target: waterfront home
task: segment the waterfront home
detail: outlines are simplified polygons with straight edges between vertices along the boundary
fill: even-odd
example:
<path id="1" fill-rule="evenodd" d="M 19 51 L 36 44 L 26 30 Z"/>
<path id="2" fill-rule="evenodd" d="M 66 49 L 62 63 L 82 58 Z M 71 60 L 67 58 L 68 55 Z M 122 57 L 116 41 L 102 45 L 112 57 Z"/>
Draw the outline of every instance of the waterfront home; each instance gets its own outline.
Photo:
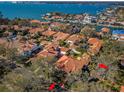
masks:
<path id="1" fill-rule="evenodd" d="M 82 15 L 76 15 L 75 14 L 74 19 L 79 20 L 83 20 L 84 18 L 84 16 Z"/>
<path id="2" fill-rule="evenodd" d="M 30 23 L 34 23 L 44 25 L 49 25 L 51 23 L 49 22 L 43 22 L 39 20 L 31 20 Z"/>
<path id="3" fill-rule="evenodd" d="M 70 35 L 66 33 L 60 32 L 59 32 L 54 35 L 53 36 L 54 40 L 56 41 L 60 40 L 64 40 L 68 38 Z"/>
<path id="4" fill-rule="evenodd" d="M 58 68 L 68 73 L 80 71 L 78 70 L 81 70 L 84 65 L 88 65 L 88 64 L 90 60 L 90 56 L 87 54 L 85 54 L 81 57 L 83 58 L 77 59 L 73 58 L 69 56 L 67 56 L 65 55 L 60 58 L 55 64 Z"/>
<path id="5" fill-rule="evenodd" d="M 83 23 L 86 24 L 90 24 L 91 22 L 91 16 L 87 15 L 84 17 Z"/>
<path id="6" fill-rule="evenodd" d="M 99 20 L 106 20 L 107 18 L 107 16 L 103 14 L 100 14 L 99 17 L 100 17 Z"/>
<path id="7" fill-rule="evenodd" d="M 113 30 L 112 33 L 112 39 L 120 41 L 124 41 L 124 30 Z"/>
<path id="8" fill-rule="evenodd" d="M 56 15 L 51 17 L 53 19 L 62 19 L 64 17 Z"/>
<path id="9" fill-rule="evenodd" d="M 102 44 L 101 40 L 100 40 L 96 38 L 89 38 L 88 42 L 89 46 L 88 53 L 92 55 L 93 55 L 97 54 L 102 46 Z"/>

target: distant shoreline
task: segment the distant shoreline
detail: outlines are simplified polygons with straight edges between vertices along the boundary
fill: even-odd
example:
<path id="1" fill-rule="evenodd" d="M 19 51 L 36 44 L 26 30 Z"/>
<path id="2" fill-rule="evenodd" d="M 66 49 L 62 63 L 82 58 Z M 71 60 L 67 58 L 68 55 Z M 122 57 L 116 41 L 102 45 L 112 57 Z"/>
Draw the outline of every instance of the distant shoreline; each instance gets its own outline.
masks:
<path id="1" fill-rule="evenodd" d="M 67 4 L 65 3 L 70 4 L 89 4 L 87 3 L 91 4 L 95 4 L 104 3 L 116 5 L 120 5 L 124 5 L 124 4 L 122 4 L 122 2 L 124 3 L 124 1 L 109 1 L 105 2 L 107 1 L 98 2 L 100 1 L 15 1 L 13 2 L 15 3 L 23 3 L 23 4 L 27 3 L 31 3 L 38 4 L 44 3 L 53 4 L 51 3 L 56 4 Z M 12 2 L 14 1 L 4 1 L 2 2 Z"/>
<path id="2" fill-rule="evenodd" d="M 114 2 L 112 3 L 108 2 L 104 3 L 100 2 L 67 2 L 69 1 L 65 2 L 52 2 L 48 1 L 50 2 L 42 1 L 44 2 L 40 1 L 42 2 L 36 1 L 38 2 L 34 1 L 30 1 L 32 2 L 27 1 L 23 2 L 25 1 L 17 1 L 9 2 L 11 1 L 6 1 L 4 2 L 0 2 L 1 6 L 0 4 L 0 10 L 5 17 L 9 19 L 20 18 L 24 18 L 41 20 L 41 15 L 43 15 L 50 12 L 58 12 L 66 14 L 78 14 L 87 13 L 93 15 L 98 15 L 96 14 L 105 10 L 107 9 L 105 8 L 110 8 L 114 6 L 114 7 L 117 6 L 123 6 L 122 4 L 124 3 L 114 3 Z M 119 5 L 116 5 L 117 4 Z"/>

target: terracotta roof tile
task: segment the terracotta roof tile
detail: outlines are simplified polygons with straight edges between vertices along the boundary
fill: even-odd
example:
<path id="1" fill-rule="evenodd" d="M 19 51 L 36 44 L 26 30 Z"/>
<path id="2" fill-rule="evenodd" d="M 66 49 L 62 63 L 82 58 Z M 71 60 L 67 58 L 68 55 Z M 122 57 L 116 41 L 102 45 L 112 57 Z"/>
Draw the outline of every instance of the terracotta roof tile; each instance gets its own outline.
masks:
<path id="1" fill-rule="evenodd" d="M 0 44 L 2 44 L 6 43 L 6 40 L 5 39 L 1 39 L 0 37 Z"/>
<path id="2" fill-rule="evenodd" d="M 99 42 L 100 40 L 96 38 L 89 38 L 88 42 L 89 44 L 93 44 Z"/>
<path id="3" fill-rule="evenodd" d="M 110 29 L 105 27 L 101 29 L 102 32 L 107 33 L 111 30 Z"/>
<path id="4" fill-rule="evenodd" d="M 66 39 L 68 40 L 66 41 L 70 41 L 74 42 L 83 38 L 84 38 L 84 36 L 78 35 L 72 35 Z"/>
<path id="5" fill-rule="evenodd" d="M 44 57 L 53 56 L 57 55 L 55 53 L 51 53 L 46 50 L 42 51 L 37 54 L 37 57 Z"/>
<path id="6" fill-rule="evenodd" d="M 124 92 L 124 86 L 121 86 L 120 92 Z"/>
<path id="7" fill-rule="evenodd" d="M 49 31 L 51 30 L 47 31 L 46 31 L 42 33 L 42 35 L 49 36 L 51 36 L 55 34 L 57 32 L 53 31 Z"/>
<path id="8" fill-rule="evenodd" d="M 85 55 L 80 59 L 82 60 L 73 59 L 75 58 L 70 57 L 63 55 L 65 56 L 63 56 L 56 62 L 56 66 L 61 69 L 65 71 L 66 72 L 75 72 L 81 70 L 79 69 L 83 69 L 81 68 L 86 64 L 88 64 L 90 60 L 90 56 L 88 54 L 87 56 Z"/>
<path id="9" fill-rule="evenodd" d="M 61 50 L 61 51 L 66 52 L 70 49 L 69 48 L 61 47 L 60 46 Z"/>
<path id="10" fill-rule="evenodd" d="M 97 54 L 102 46 L 102 41 L 99 40 L 95 38 L 90 38 L 88 41 L 89 44 L 92 44 L 89 49 L 89 51 L 88 49 L 89 53 L 93 54 L 91 55 Z"/>
<path id="11" fill-rule="evenodd" d="M 52 18 L 59 19 L 63 17 L 60 16 L 52 16 Z"/>
<path id="12" fill-rule="evenodd" d="M 63 40 L 68 39 L 66 38 L 70 35 L 69 34 L 61 32 L 59 32 L 54 35 L 53 36 L 55 40 Z"/>
<path id="13" fill-rule="evenodd" d="M 38 24 L 42 23 L 38 20 L 31 20 L 30 23 L 40 23 Z"/>
<path id="14" fill-rule="evenodd" d="M 41 28 L 32 28 L 28 31 L 31 33 L 41 32 L 45 30 Z"/>

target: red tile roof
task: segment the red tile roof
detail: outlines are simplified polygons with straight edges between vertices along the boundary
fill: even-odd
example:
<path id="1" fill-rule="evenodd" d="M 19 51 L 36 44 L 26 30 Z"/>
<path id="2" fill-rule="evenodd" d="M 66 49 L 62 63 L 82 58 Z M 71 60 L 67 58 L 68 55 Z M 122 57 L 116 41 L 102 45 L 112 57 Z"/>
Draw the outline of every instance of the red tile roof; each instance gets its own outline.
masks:
<path id="1" fill-rule="evenodd" d="M 82 69 L 82 67 L 86 64 L 88 64 L 90 60 L 90 56 L 86 54 L 84 54 L 82 58 L 80 59 L 82 60 L 78 60 L 71 57 L 65 56 L 65 55 L 60 58 L 56 63 L 56 66 L 61 69 L 68 73 L 73 72 L 80 71 L 78 70 Z"/>
<path id="2" fill-rule="evenodd" d="M 56 44 L 52 43 L 53 44 L 50 44 L 46 46 L 45 45 L 45 49 L 47 49 L 47 51 L 55 53 L 57 53 L 54 49 L 60 45 Z M 62 54 L 67 52 L 69 49 L 70 48 L 60 47 Z"/>
<path id="3" fill-rule="evenodd" d="M 53 31 L 47 30 L 49 31 L 42 32 L 42 35 L 49 36 L 51 36 L 55 34 L 57 32 Z"/>
<path id="4" fill-rule="evenodd" d="M 40 23 L 38 24 L 42 23 L 38 20 L 31 20 L 30 23 Z"/>
<path id="5" fill-rule="evenodd" d="M 37 54 L 37 57 L 44 57 L 55 56 L 57 54 L 53 52 L 54 53 L 50 52 L 47 52 L 49 51 L 45 50 L 40 52 Z"/>
<path id="6" fill-rule="evenodd" d="M 69 48 L 61 47 L 60 46 L 61 50 L 61 51 L 66 52 L 70 49 Z"/>
<path id="7" fill-rule="evenodd" d="M 105 27 L 100 30 L 104 33 L 108 33 L 110 30 L 111 29 Z"/>
<path id="8" fill-rule="evenodd" d="M 121 86 L 120 92 L 124 92 L 124 86 Z"/>
<path id="9" fill-rule="evenodd" d="M 63 17 L 61 16 L 52 16 L 52 18 L 57 19 L 61 19 Z"/>
<path id="10" fill-rule="evenodd" d="M 76 34 L 72 35 L 66 39 L 68 40 L 66 41 L 72 41 L 73 42 L 81 40 L 81 39 L 85 37 L 82 35 L 74 35 Z"/>
<path id="11" fill-rule="evenodd" d="M 68 39 L 66 38 L 70 35 L 69 34 L 61 32 L 59 32 L 54 35 L 53 36 L 55 40 L 63 40 Z"/>
<path id="12" fill-rule="evenodd" d="M 44 31 L 44 29 L 40 28 L 32 28 L 28 31 L 33 34 L 33 33 L 40 32 Z"/>
<path id="13" fill-rule="evenodd" d="M 89 44 L 93 44 L 99 42 L 100 40 L 96 38 L 89 38 L 88 42 Z"/>
<path id="14" fill-rule="evenodd" d="M 0 43 L 1 45 L 6 43 L 6 40 L 5 39 L 1 39 L 0 37 Z"/>
<path id="15" fill-rule="evenodd" d="M 20 49 L 24 51 L 28 51 L 32 49 L 34 45 L 35 44 L 21 44 L 20 46 L 22 47 Z"/>
<path id="16" fill-rule="evenodd" d="M 93 44 L 91 45 L 90 46 L 90 47 L 88 51 L 91 55 L 97 54 L 102 46 L 102 41 L 98 40 L 100 39 L 94 38 L 90 38 L 88 41 L 89 44 Z"/>
<path id="17" fill-rule="evenodd" d="M 42 25 L 46 25 L 50 24 L 50 22 L 41 22 Z"/>

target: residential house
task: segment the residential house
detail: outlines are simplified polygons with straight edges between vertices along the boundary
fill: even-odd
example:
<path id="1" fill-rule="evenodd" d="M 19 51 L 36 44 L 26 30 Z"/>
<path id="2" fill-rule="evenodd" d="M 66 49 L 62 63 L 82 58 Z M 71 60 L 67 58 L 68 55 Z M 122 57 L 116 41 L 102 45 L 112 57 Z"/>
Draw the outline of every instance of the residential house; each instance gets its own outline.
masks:
<path id="1" fill-rule="evenodd" d="M 64 17 L 56 15 L 51 17 L 53 18 L 51 19 L 62 19 Z"/>
<path id="2" fill-rule="evenodd" d="M 58 47 L 59 47 L 62 55 L 65 55 L 66 53 L 69 49 L 70 48 L 60 47 L 59 46 L 57 43 L 52 43 L 50 44 L 46 47 L 45 48 L 49 51 L 53 51 L 57 52 L 56 49 Z"/>
<path id="3" fill-rule="evenodd" d="M 89 46 L 88 52 L 90 55 L 94 55 L 97 54 L 102 46 L 102 41 L 96 38 L 89 38 L 88 42 Z"/>
<path id="4" fill-rule="evenodd" d="M 62 30 L 61 31 L 67 30 L 66 29 L 68 25 L 69 24 L 65 24 L 58 22 L 54 22 L 50 24 L 51 29 L 55 30 L 56 31 L 60 30 L 58 31 Z"/>
<path id="5" fill-rule="evenodd" d="M 39 24 L 39 26 L 46 26 L 50 25 L 50 22 L 47 21 L 47 22 L 36 20 L 31 20 L 30 23 L 34 24 L 32 23 L 37 24 Z"/>
<path id="6" fill-rule="evenodd" d="M 70 35 L 66 33 L 60 32 L 59 32 L 54 35 L 53 36 L 55 41 L 63 40 L 67 39 Z"/>
<path id="7" fill-rule="evenodd" d="M 102 33 L 109 33 L 110 31 L 110 29 L 106 27 L 103 27 L 101 30 Z"/>
<path id="8" fill-rule="evenodd" d="M 50 25 L 50 22 L 41 22 L 41 25 Z"/>
<path id="9" fill-rule="evenodd" d="M 84 54 L 82 58 L 80 60 L 76 59 L 73 58 L 65 55 L 63 56 L 55 63 L 58 68 L 63 70 L 64 71 L 68 73 L 75 72 L 76 72 L 82 69 L 83 66 L 89 63 L 90 59 L 90 56 L 88 54 Z"/>
<path id="10" fill-rule="evenodd" d="M 83 35 L 79 35 L 75 34 L 70 36 L 69 36 L 66 41 L 69 43 L 71 44 L 69 45 L 73 45 L 76 41 L 79 41 L 83 38 L 85 37 Z"/>
<path id="11" fill-rule="evenodd" d="M 65 55 L 69 49 L 70 48 L 60 47 L 61 53 L 63 55 Z"/>
<path id="12" fill-rule="evenodd" d="M 42 28 L 36 27 L 38 28 L 30 28 L 29 32 L 31 33 L 29 34 L 34 34 L 38 32 L 43 32 L 45 30 Z"/>
<path id="13" fill-rule="evenodd" d="M 79 20 L 83 20 L 84 18 L 84 16 L 82 15 L 75 15 L 74 19 Z"/>
<path id="14" fill-rule="evenodd" d="M 113 30 L 112 33 L 112 39 L 120 41 L 124 41 L 124 30 Z"/>
<path id="15" fill-rule="evenodd" d="M 32 49 L 34 45 L 32 42 L 32 44 L 28 42 L 24 43 L 26 44 L 22 44 L 21 43 L 20 48 L 19 50 L 23 52 L 26 51 L 28 51 Z"/>
<path id="16" fill-rule="evenodd" d="M 83 21 L 85 25 L 86 24 L 90 24 L 91 22 L 91 18 L 92 20 L 91 16 L 90 16 L 87 14 L 86 14 Z"/>
<path id="17" fill-rule="evenodd" d="M 41 21 L 37 20 L 31 20 L 30 23 L 36 23 L 41 24 Z"/>
<path id="18" fill-rule="evenodd" d="M 45 45 L 45 50 L 40 52 L 40 53 L 37 54 L 38 57 L 46 57 L 53 56 L 53 57 L 57 55 L 56 47 L 57 49 L 58 45 L 54 44 L 50 44 L 46 46 Z M 65 55 L 66 53 L 69 49 L 67 49 L 69 48 L 59 47 L 62 55 Z"/>
<path id="19" fill-rule="evenodd" d="M 40 56 L 41 58 L 48 57 L 54 57 L 56 54 L 56 52 L 52 51 L 54 52 L 50 52 L 46 50 L 44 50 L 40 52 L 37 54 L 38 59 Z"/>
<path id="20" fill-rule="evenodd" d="M 42 32 L 42 35 L 47 36 L 48 36 L 48 37 L 53 35 L 57 33 L 54 31 L 49 30 L 47 31 Z"/>

